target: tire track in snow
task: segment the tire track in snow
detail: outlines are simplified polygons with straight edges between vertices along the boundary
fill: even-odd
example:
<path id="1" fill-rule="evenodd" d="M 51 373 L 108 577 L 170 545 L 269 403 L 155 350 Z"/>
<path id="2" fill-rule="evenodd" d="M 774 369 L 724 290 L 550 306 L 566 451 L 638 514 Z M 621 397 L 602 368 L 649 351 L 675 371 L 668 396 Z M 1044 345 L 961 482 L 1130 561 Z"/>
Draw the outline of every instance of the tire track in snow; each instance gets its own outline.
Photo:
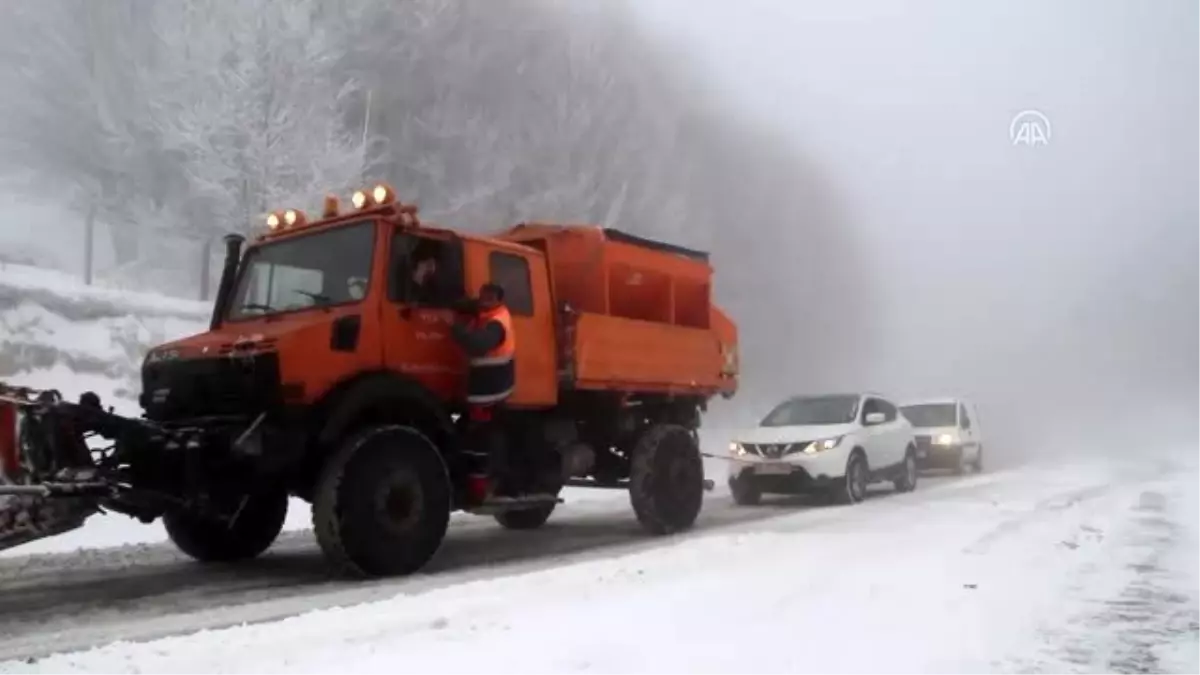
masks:
<path id="1" fill-rule="evenodd" d="M 1071 660 L 1082 665 L 1102 664 L 1106 668 L 1119 673 L 1164 672 L 1157 648 L 1189 636 L 1195 644 L 1200 621 L 1194 599 L 1175 590 L 1180 586 L 1168 558 L 1180 548 L 1187 545 L 1182 539 L 1184 529 L 1178 521 L 1180 497 L 1151 489 L 1142 492 L 1132 507 L 1134 527 L 1122 537 L 1121 545 L 1137 552 L 1123 563 L 1131 577 L 1114 599 L 1092 602 L 1092 612 L 1079 618 L 1077 625 L 1112 637 L 1100 647 L 1091 635 L 1074 636 L 1067 648 Z"/>
<path id="2" fill-rule="evenodd" d="M 1005 519 L 993 527 L 964 549 L 964 553 L 978 555 L 986 554 L 994 543 L 1003 538 L 1017 535 L 1026 527 L 1059 511 L 1065 510 L 1077 505 L 1104 497 L 1110 493 L 1114 486 L 1108 483 L 1073 490 L 1062 494 L 1057 494 L 1036 502 L 1031 509 L 1016 516 Z"/>
<path id="3" fill-rule="evenodd" d="M 1143 463 L 1122 464 L 1120 470 L 1115 471 L 1111 468 L 1101 469 L 1098 473 L 1073 479 L 1075 484 L 1060 490 L 1050 489 L 1050 494 L 1037 499 L 1031 504 L 1016 508 L 1011 504 L 993 503 L 998 508 L 1016 512 L 1003 518 L 963 549 L 964 553 L 979 555 L 987 554 L 992 546 L 1000 541 L 1020 534 L 1028 528 L 1068 510 L 1110 498 L 1115 491 L 1128 489 L 1132 485 L 1156 481 L 1180 469 L 1169 461 L 1147 461 Z M 1056 471 L 1066 471 L 1067 477 L 1074 473 L 1074 469 L 1068 465 L 1052 469 L 1047 466 L 1044 470 L 1055 480 L 1061 480 Z M 1032 472 L 1023 477 L 1036 482 L 1040 478 L 1036 472 Z"/>
<path id="4" fill-rule="evenodd" d="M 1052 544 L 1046 536 L 1009 542 L 1005 536 L 1022 529 L 1045 526 L 1057 515 L 1066 527 L 1057 546 L 1062 552 L 1056 565 L 1065 583 L 1054 593 L 1055 601 L 1032 628 L 1041 647 L 995 667 L 1001 670 L 1020 672 L 1196 672 L 1197 631 L 1200 620 L 1195 580 L 1197 552 L 1195 498 L 1190 501 L 1182 494 L 1186 482 L 1162 475 L 1173 471 L 1196 477 L 1197 470 L 1164 467 L 1117 479 L 1106 489 L 1085 489 L 1068 494 L 1066 501 L 1042 500 L 1042 508 L 1005 523 L 984 536 L 990 542 Z M 1169 653 L 1176 663 L 1163 663 L 1163 653 Z M 1076 505 L 1089 507 L 1076 513 L 1069 512 Z"/>

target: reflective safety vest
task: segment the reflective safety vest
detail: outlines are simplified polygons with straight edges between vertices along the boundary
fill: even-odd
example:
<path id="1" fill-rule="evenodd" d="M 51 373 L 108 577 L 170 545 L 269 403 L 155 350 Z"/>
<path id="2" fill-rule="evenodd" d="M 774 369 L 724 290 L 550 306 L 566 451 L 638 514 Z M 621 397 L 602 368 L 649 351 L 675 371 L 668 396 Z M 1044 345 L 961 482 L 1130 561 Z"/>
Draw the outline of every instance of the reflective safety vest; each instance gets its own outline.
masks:
<path id="1" fill-rule="evenodd" d="M 474 404 L 492 404 L 501 402 L 510 396 L 515 386 L 515 367 L 514 360 L 516 349 L 516 342 L 509 311 L 505 306 L 501 305 L 478 315 L 475 325 L 480 328 L 493 321 L 500 324 L 504 331 L 504 338 L 500 345 L 480 357 L 471 357 L 469 361 L 467 401 Z"/>

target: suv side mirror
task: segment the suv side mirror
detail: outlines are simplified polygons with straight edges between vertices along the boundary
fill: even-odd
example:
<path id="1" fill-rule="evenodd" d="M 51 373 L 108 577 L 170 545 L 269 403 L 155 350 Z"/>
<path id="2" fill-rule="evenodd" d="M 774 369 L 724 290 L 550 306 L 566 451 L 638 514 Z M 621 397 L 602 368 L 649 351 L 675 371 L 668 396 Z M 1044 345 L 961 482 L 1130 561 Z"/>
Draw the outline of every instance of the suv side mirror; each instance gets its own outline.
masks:
<path id="1" fill-rule="evenodd" d="M 865 415 L 865 425 L 876 425 L 884 423 L 886 420 L 886 415 L 882 412 L 872 412 Z"/>

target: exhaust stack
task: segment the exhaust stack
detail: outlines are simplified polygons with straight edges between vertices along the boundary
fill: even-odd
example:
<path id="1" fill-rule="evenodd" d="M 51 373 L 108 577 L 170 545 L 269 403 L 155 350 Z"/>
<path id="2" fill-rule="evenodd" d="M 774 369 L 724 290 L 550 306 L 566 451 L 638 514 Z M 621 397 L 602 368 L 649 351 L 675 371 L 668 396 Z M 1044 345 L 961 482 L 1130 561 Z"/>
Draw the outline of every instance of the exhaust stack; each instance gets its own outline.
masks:
<path id="1" fill-rule="evenodd" d="M 224 236 L 225 248 L 225 258 L 221 276 L 210 322 L 210 331 L 218 328 L 224 315 L 231 296 L 241 255 L 241 248 L 245 240 L 244 236 L 234 233 Z"/>

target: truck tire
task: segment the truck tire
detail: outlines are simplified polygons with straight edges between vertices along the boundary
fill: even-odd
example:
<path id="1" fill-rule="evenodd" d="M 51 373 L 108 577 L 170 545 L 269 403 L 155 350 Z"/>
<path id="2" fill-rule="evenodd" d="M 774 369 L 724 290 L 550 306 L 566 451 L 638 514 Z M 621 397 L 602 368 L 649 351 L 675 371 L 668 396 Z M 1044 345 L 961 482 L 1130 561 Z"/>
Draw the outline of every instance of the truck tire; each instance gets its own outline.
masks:
<path id="1" fill-rule="evenodd" d="M 198 561 L 206 563 L 226 563 L 253 559 L 267 550 L 275 541 L 282 529 L 288 509 L 288 494 L 281 489 L 250 495 L 232 523 L 202 517 L 186 511 L 169 511 L 163 514 L 163 525 L 170 540 L 181 552 Z"/>
<path id="2" fill-rule="evenodd" d="M 338 573 L 349 576 L 376 577 L 411 574 L 424 566 L 439 549 L 447 530 L 452 507 L 452 491 L 447 469 L 439 450 L 429 438 L 414 428 L 397 425 L 368 427 L 349 437 L 325 465 L 318 480 L 312 508 L 314 529 L 319 546 Z"/>
<path id="3" fill-rule="evenodd" d="M 633 509 L 642 527 L 651 534 L 666 535 L 689 529 L 694 523 L 701 509 L 704 489 L 704 470 L 698 448 L 690 432 L 682 426 L 664 424 L 652 426 L 644 432 L 633 449 L 629 490 Z"/>
<path id="4" fill-rule="evenodd" d="M 555 508 L 555 503 L 531 508 L 506 511 L 495 514 L 494 518 L 503 527 L 510 530 L 536 530 L 546 523 Z"/>

